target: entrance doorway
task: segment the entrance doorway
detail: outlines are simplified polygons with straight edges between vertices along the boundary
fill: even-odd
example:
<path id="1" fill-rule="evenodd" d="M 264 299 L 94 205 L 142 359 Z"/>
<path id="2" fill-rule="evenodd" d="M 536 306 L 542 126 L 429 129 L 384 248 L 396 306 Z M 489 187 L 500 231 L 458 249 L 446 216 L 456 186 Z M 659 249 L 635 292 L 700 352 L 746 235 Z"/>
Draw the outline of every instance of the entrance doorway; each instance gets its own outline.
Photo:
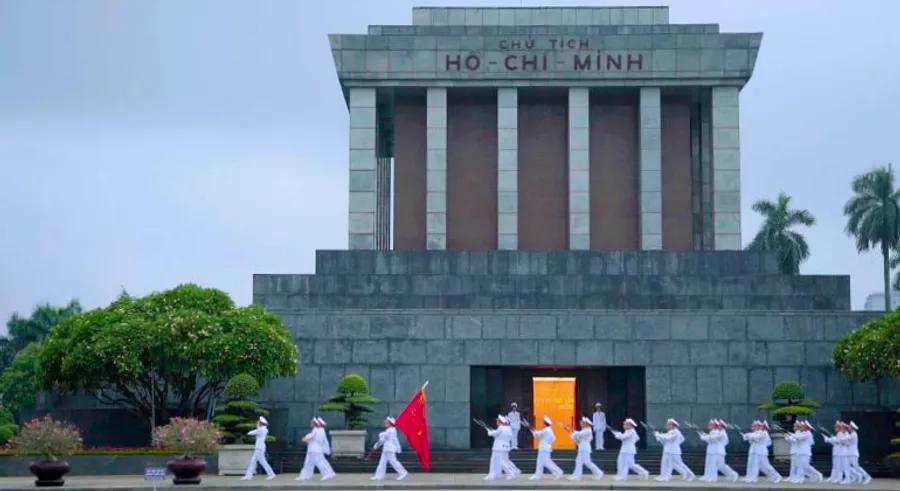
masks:
<path id="1" fill-rule="evenodd" d="M 604 404 L 607 420 L 610 425 L 618 428 L 626 417 L 645 421 L 645 369 L 639 366 L 613 367 L 593 366 L 589 367 L 515 366 L 470 366 L 470 417 L 490 422 L 499 414 L 507 414 L 511 402 L 517 402 L 522 417 L 533 423 L 538 423 L 546 410 L 537 407 L 539 399 L 535 379 L 574 379 L 574 383 L 565 389 L 566 394 L 575 394 L 570 416 L 551 416 L 555 423 L 564 422 L 568 424 L 577 423 L 582 416 L 591 417 L 596 401 Z M 490 448 L 493 441 L 480 426 L 472 423 L 470 427 L 470 448 Z M 534 443 L 530 433 L 523 428 L 518 437 L 518 448 L 531 448 Z M 560 449 L 574 444 L 569 436 L 563 432 L 558 434 L 554 446 Z M 607 448 L 618 448 L 618 441 L 607 434 L 605 439 Z M 647 439 L 642 427 L 637 429 L 642 441 L 638 443 L 639 448 L 643 448 Z"/>
<path id="2" fill-rule="evenodd" d="M 565 424 L 573 428 L 575 427 L 576 383 L 576 377 L 532 377 L 533 397 L 533 412 L 535 420 L 532 424 L 539 426 L 543 424 L 539 422 L 547 415 L 553 422 L 553 430 L 556 437 L 553 448 L 564 449 L 575 449 L 575 443 L 567 434 L 561 425 Z M 538 448 L 539 442 L 533 438 L 533 448 Z"/>

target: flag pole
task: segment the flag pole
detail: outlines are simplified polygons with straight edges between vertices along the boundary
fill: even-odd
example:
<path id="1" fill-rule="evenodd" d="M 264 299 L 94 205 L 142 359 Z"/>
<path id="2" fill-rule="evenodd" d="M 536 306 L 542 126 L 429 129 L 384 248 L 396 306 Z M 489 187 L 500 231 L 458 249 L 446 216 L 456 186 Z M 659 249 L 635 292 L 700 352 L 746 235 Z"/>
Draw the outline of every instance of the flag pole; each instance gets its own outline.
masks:
<path id="1" fill-rule="evenodd" d="M 423 385 L 420 390 L 424 390 L 429 384 L 429 381 L 426 380 L 426 381 Z"/>

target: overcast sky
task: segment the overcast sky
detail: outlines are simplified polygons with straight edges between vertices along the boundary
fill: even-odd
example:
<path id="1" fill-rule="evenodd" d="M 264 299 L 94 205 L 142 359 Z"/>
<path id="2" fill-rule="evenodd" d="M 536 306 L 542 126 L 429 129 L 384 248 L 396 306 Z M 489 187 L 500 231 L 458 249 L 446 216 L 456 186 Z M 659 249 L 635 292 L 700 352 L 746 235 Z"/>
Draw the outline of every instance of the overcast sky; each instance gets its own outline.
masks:
<path id="1" fill-rule="evenodd" d="M 314 249 L 346 249 L 347 115 L 330 55 L 326 33 L 364 33 L 368 24 L 409 24 L 413 5 L 475 5 L 483 2 L 330 1 L 116 0 L 0 0 L 0 263 L 0 320 L 15 311 L 28 313 L 37 302 L 63 303 L 75 297 L 87 307 L 106 305 L 123 289 L 137 295 L 191 281 L 225 290 L 240 304 L 250 303 L 252 273 L 313 273 Z M 719 23 L 724 32 L 765 32 L 754 75 L 741 94 L 743 237 L 747 243 L 760 223 L 749 207 L 756 198 L 774 198 L 782 190 L 794 196 L 794 205 L 809 209 L 819 222 L 807 233 L 813 256 L 800 270 L 806 274 L 851 274 L 854 308 L 860 308 L 867 294 L 880 289 L 880 260 L 877 253 L 857 254 L 852 240 L 845 235 L 842 209 L 853 176 L 892 160 L 900 165 L 900 62 L 900 36 L 896 27 L 900 1 L 670 1 L 672 23 Z M 661 4 L 617 0 L 583 5 Z M 489 5 L 518 6 L 523 2 L 496 0 Z"/>

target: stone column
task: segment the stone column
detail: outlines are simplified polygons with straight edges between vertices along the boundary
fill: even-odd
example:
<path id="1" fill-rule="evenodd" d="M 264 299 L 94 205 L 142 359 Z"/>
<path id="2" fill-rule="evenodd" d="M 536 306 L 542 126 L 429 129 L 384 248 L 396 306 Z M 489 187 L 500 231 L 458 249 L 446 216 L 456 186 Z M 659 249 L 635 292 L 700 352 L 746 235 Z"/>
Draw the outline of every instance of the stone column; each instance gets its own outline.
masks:
<path id="1" fill-rule="evenodd" d="M 741 250 L 740 183 L 739 97 L 739 87 L 712 87 L 712 143 L 713 165 L 713 207 L 714 249 L 719 250 Z"/>
<path id="2" fill-rule="evenodd" d="M 350 88 L 349 95 L 350 135 L 349 140 L 349 238 L 348 243 L 349 249 L 375 249 L 376 209 L 376 103 L 376 93 L 374 88 Z"/>
<path id="3" fill-rule="evenodd" d="M 446 250 L 446 225 L 447 195 L 446 191 L 447 173 L 447 88 L 427 88 L 427 124 L 426 145 L 427 157 L 426 168 L 427 172 L 426 187 L 426 247 L 430 250 Z"/>
<path id="4" fill-rule="evenodd" d="M 569 250 L 586 250 L 590 248 L 590 186 L 589 163 L 589 89 L 581 87 L 569 88 L 568 126 L 569 146 L 568 154 L 569 164 Z"/>
<path id="5" fill-rule="evenodd" d="M 641 250 L 662 250 L 662 215 L 661 211 L 662 199 L 661 146 L 661 104 L 660 89 L 656 87 L 641 87 L 640 92 L 640 155 L 640 234 Z"/>
<path id="6" fill-rule="evenodd" d="M 498 250 L 516 250 L 518 246 L 517 236 L 518 224 L 518 149 L 517 88 L 499 88 L 497 96 L 498 108 Z"/>

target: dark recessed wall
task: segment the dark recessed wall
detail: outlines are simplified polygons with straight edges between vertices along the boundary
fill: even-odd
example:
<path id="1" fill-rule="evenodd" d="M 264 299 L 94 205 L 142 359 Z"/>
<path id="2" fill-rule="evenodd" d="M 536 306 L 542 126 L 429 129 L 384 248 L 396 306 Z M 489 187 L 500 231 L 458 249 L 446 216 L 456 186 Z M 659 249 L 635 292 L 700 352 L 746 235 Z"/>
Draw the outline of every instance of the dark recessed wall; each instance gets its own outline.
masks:
<path id="1" fill-rule="evenodd" d="M 639 178 L 638 155 L 638 93 L 631 91 L 624 93 L 606 93 L 598 91 L 591 93 L 590 113 L 590 244 L 592 250 L 610 251 L 615 250 L 639 250 Z"/>
<path id="2" fill-rule="evenodd" d="M 551 90 L 520 90 L 518 97 L 518 242 L 519 250 L 566 250 L 568 245 L 568 102 L 566 89 Z"/>
<path id="3" fill-rule="evenodd" d="M 448 93 L 447 124 L 447 248 L 451 250 L 495 250 L 497 246 L 497 109 L 495 89 L 449 89 Z"/>
<path id="4" fill-rule="evenodd" d="M 687 251 L 693 248 L 692 172 L 691 149 L 691 112 L 689 98 L 664 98 L 661 109 L 662 123 L 662 139 L 661 143 L 662 157 L 662 244 L 664 250 Z"/>
<path id="5" fill-rule="evenodd" d="M 394 152 L 394 227 L 393 248 L 399 250 L 426 250 L 426 100 L 424 92 L 406 94 L 395 95 L 394 118 L 394 131 L 395 135 Z"/>

